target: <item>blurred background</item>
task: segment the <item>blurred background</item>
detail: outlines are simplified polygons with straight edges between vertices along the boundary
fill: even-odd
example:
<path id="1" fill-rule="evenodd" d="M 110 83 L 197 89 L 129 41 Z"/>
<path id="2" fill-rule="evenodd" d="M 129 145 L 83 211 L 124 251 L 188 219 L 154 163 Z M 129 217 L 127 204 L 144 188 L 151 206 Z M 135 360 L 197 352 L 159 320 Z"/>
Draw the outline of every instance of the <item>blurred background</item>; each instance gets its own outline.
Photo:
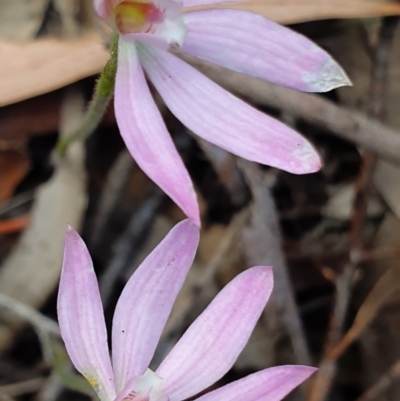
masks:
<path id="1" fill-rule="evenodd" d="M 309 364 L 319 367 L 319 372 L 287 399 L 301 401 L 400 401 L 400 29 L 398 22 L 400 3 L 376 0 L 250 0 L 233 7 L 259 13 L 302 33 L 330 52 L 345 69 L 354 85 L 321 96 L 294 92 L 192 59 L 195 66 L 223 86 L 261 110 L 296 128 L 314 144 L 325 164 L 318 174 L 297 176 L 241 160 L 197 138 L 175 119 L 155 93 L 158 105 L 195 184 L 202 211 L 202 235 L 197 257 L 163 334 L 153 365 L 157 365 L 184 331 L 223 286 L 245 268 L 260 264 L 275 265 L 275 286 L 273 295 L 249 343 L 232 369 L 215 387 L 267 367 L 282 364 Z M 59 137 L 72 132 L 81 123 L 98 74 L 108 59 L 107 44 L 109 33 L 93 14 L 91 0 L 0 0 L 0 399 L 45 401 L 74 399 L 85 400 L 95 397 L 83 378 L 74 372 L 60 340 L 55 309 L 66 223 L 79 230 L 90 249 L 98 275 L 108 324 L 122 287 L 142 260 L 184 215 L 135 165 L 120 138 L 111 104 L 96 131 L 87 140 L 74 143 L 62 161 L 53 151 Z"/>

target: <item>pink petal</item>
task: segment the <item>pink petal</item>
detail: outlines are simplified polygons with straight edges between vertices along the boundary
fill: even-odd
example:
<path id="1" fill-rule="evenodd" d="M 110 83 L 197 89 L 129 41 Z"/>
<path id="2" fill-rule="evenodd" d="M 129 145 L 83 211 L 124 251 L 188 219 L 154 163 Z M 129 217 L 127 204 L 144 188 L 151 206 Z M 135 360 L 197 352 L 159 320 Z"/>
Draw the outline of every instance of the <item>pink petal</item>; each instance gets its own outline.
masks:
<path id="1" fill-rule="evenodd" d="M 155 104 L 150 92 L 137 56 L 135 44 L 120 39 L 119 45 L 118 66 L 115 89 L 115 114 L 121 134 L 129 151 L 140 167 L 155 183 L 161 187 L 194 223 L 200 225 L 199 211 L 196 196 L 190 178 L 182 161 L 165 126 L 164 122 Z"/>
<path id="2" fill-rule="evenodd" d="M 98 15 L 101 18 L 106 22 L 108 22 L 111 16 L 112 10 L 113 5 L 115 4 L 117 0 L 94 0 L 93 2 L 93 6 L 95 11 Z"/>
<path id="3" fill-rule="evenodd" d="M 283 86 L 309 92 L 325 92 L 351 83 L 341 67 L 323 50 L 305 37 L 287 28 L 270 21 L 263 17 L 246 11 L 224 9 L 226 10 L 208 10 L 185 13 L 185 21 L 189 29 L 183 45 L 182 50 L 192 55 L 233 70 Z"/>
<path id="4" fill-rule="evenodd" d="M 186 7 L 196 6 L 213 4 L 224 3 L 236 3 L 241 1 L 243 0 L 182 0 L 183 6 Z"/>
<path id="5" fill-rule="evenodd" d="M 69 227 L 66 233 L 64 255 L 57 303 L 58 317 L 62 337 L 71 360 L 78 371 L 83 374 L 94 387 L 102 401 L 108 401 L 114 399 L 116 394 L 112 369 L 108 350 L 107 335 L 102 305 L 96 277 L 91 259 L 85 244 L 76 231 Z"/>
<path id="6" fill-rule="evenodd" d="M 142 42 L 142 43 L 154 46 L 160 48 L 164 50 L 168 50 L 169 46 L 168 42 L 167 41 L 163 36 L 150 33 L 131 33 L 127 34 L 124 34 L 123 37 L 125 42 L 134 41 Z"/>
<path id="7" fill-rule="evenodd" d="M 265 306 L 272 290 L 273 284 L 272 267 L 254 267 L 239 275 L 221 291 L 208 307 L 196 320 L 185 333 L 157 370 L 157 374 L 164 379 L 162 389 L 169 397 L 170 401 L 179 401 L 193 396 L 214 383 L 230 369 L 247 342 L 261 313 Z"/>
<path id="8" fill-rule="evenodd" d="M 141 61 L 151 80 L 167 105 L 177 118 L 197 135 L 220 147 L 246 159 L 275 167 L 294 173 L 301 174 L 315 172 L 320 168 L 321 163 L 318 155 L 314 149 L 306 140 L 293 130 L 276 120 L 258 111 L 220 87 L 188 64 L 169 53 L 141 45 L 139 54 Z"/>
<path id="9" fill-rule="evenodd" d="M 289 366 L 282 366 L 266 369 L 224 386 L 203 396 L 196 399 L 196 401 L 280 401 L 295 388 L 315 372 L 315 368 L 304 366 Z"/>
<path id="10" fill-rule="evenodd" d="M 187 220 L 174 227 L 167 236 L 145 260 L 132 276 L 123 291 L 116 308 L 113 322 L 112 337 L 113 363 L 117 384 L 118 392 L 122 389 L 128 381 L 144 373 L 150 362 L 176 297 L 179 292 L 194 258 L 197 249 L 199 238 L 199 228 Z"/>

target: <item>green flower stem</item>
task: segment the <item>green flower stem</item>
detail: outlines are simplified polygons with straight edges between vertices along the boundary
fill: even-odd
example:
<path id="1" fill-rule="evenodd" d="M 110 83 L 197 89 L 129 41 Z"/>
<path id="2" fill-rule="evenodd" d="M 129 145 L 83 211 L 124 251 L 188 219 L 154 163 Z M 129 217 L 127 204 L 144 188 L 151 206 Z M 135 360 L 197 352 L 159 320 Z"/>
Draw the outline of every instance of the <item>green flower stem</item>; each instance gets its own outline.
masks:
<path id="1" fill-rule="evenodd" d="M 114 35 L 111 40 L 110 47 L 110 58 L 100 76 L 96 85 L 92 100 L 87 110 L 81 126 L 76 130 L 63 138 L 60 139 L 56 147 L 57 152 L 62 156 L 64 156 L 69 146 L 75 141 L 84 139 L 90 135 L 96 128 L 99 124 L 104 114 L 108 104 L 114 92 L 115 80 L 117 67 L 118 49 L 118 35 Z"/>

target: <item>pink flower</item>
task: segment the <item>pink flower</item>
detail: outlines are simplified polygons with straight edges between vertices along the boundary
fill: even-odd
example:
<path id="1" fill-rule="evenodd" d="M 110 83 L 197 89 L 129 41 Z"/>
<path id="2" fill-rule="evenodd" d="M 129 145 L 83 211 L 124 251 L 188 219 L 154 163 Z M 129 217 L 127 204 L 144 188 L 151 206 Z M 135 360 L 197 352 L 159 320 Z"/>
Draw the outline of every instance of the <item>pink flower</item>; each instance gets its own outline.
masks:
<path id="1" fill-rule="evenodd" d="M 84 375 L 96 391 L 101 401 L 181 401 L 193 396 L 213 384 L 229 370 L 244 347 L 269 298 L 273 285 L 272 268 L 259 266 L 249 269 L 238 276 L 224 288 L 186 332 L 154 373 L 148 367 L 174 302 L 194 258 L 199 238 L 199 229 L 187 219 L 175 227 L 134 273 L 122 292 L 115 310 L 112 329 L 112 363 L 108 352 L 107 335 L 99 290 L 91 259 L 84 242 L 71 227 L 66 234 L 64 257 L 58 299 L 58 315 L 62 337 L 70 357 L 77 370 Z M 197 401 L 278 401 L 312 374 L 315 369 L 303 366 L 282 366 L 264 370 L 246 377 L 200 397 Z"/>
<path id="2" fill-rule="evenodd" d="M 172 47 L 199 58 L 280 85 L 304 91 L 322 92 L 351 83 L 344 72 L 328 54 L 304 37 L 258 15 L 244 11 L 224 9 L 207 10 L 182 13 L 182 7 L 216 3 L 222 0 L 184 0 L 180 2 L 173 0 L 94 0 L 94 7 L 99 16 L 120 34 L 118 64 L 115 92 L 115 112 L 120 131 L 128 149 L 142 170 L 167 193 L 192 221 L 199 225 L 200 221 L 198 205 L 192 183 L 148 88 L 143 69 L 173 114 L 185 125 L 197 135 L 243 158 L 299 174 L 315 172 L 320 168 L 319 156 L 308 142 L 288 127 L 258 111 L 226 91 L 167 50 Z"/>

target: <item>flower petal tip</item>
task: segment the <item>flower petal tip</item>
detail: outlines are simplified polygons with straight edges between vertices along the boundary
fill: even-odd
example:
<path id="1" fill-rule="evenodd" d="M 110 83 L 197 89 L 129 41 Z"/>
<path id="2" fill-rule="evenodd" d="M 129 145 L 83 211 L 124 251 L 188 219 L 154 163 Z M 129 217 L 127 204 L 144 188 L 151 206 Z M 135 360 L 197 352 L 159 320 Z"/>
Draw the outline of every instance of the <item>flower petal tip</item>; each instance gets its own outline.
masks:
<path id="1" fill-rule="evenodd" d="M 192 237 L 194 239 L 198 241 L 199 241 L 200 234 L 200 230 L 199 223 L 191 218 L 188 218 L 177 224 L 176 228 L 174 229 L 178 230 L 182 230 L 182 238 Z"/>
<path id="2" fill-rule="evenodd" d="M 200 238 L 200 230 L 199 225 L 195 223 L 192 219 L 188 218 L 189 219 L 184 220 L 179 223 L 170 231 L 174 233 L 174 238 L 178 241 L 187 246 L 191 249 L 196 250 L 198 246 Z"/>
<path id="3" fill-rule="evenodd" d="M 297 364 L 298 371 L 304 374 L 305 378 L 306 379 L 319 370 L 318 369 L 318 368 L 310 366 L 298 365 Z"/>
<path id="4" fill-rule="evenodd" d="M 315 373 L 319 370 L 317 367 L 312 367 L 308 366 L 305 368 L 308 368 L 308 373 L 309 371 L 310 376 Z"/>
<path id="5" fill-rule="evenodd" d="M 178 201 L 173 199 L 181 209 L 186 216 L 188 221 L 189 219 L 193 224 L 199 228 L 201 228 L 201 220 L 199 206 L 196 193 L 192 190 L 188 193 L 191 195 L 187 195 Z"/>
<path id="6" fill-rule="evenodd" d="M 248 270 L 254 276 L 257 276 L 259 281 L 264 280 L 266 285 L 272 290 L 274 282 L 273 266 L 256 266 Z"/>
<path id="7" fill-rule="evenodd" d="M 76 230 L 69 224 L 67 224 L 67 227 L 66 234 L 70 234 L 71 232 L 71 234 L 76 233 Z"/>
<path id="8" fill-rule="evenodd" d="M 320 170 L 322 166 L 322 161 L 318 153 L 312 145 L 309 142 L 305 141 L 293 152 L 291 160 L 289 158 L 289 164 L 285 170 L 291 173 L 296 174 L 309 174 L 314 173 Z"/>
<path id="9" fill-rule="evenodd" d="M 201 220 L 199 215 L 197 214 L 194 216 L 190 217 L 190 221 L 199 229 L 201 229 Z"/>
<path id="10" fill-rule="evenodd" d="M 79 234 L 72 226 L 68 224 L 67 227 L 67 229 L 65 235 L 65 244 L 66 248 L 70 243 L 71 245 L 74 243 L 82 241 L 82 240 Z"/>
<path id="11" fill-rule="evenodd" d="M 181 202 L 177 202 L 178 205 L 188 218 L 191 222 L 199 228 L 201 228 L 201 220 L 199 206 L 196 193 L 193 188 L 192 185 L 189 191 L 189 197 L 187 194 Z"/>
<path id="12" fill-rule="evenodd" d="M 259 274 L 263 276 L 269 276 L 273 277 L 273 266 L 256 266 L 252 268 L 255 271 Z"/>
<path id="13" fill-rule="evenodd" d="M 333 58 L 329 57 L 327 61 L 325 62 L 317 73 L 310 76 L 309 74 L 304 75 L 304 80 L 308 85 L 308 92 L 318 92 L 320 93 L 325 92 L 344 86 L 352 86 L 352 82 L 343 69 Z"/>
<path id="14" fill-rule="evenodd" d="M 267 287 L 271 293 L 274 286 L 274 268 L 271 266 L 255 266 L 246 270 L 241 274 L 247 277 L 247 279 L 254 283 L 255 281 L 260 285 L 259 289 L 263 291 Z"/>
<path id="15" fill-rule="evenodd" d="M 299 365 L 288 365 L 287 367 L 289 368 L 289 372 L 297 378 L 299 384 L 303 383 L 305 381 L 311 377 L 314 373 L 318 371 L 318 368 L 313 367 L 309 366 Z"/>
<path id="16" fill-rule="evenodd" d="M 288 391 L 285 391 L 286 394 L 302 383 L 309 379 L 311 375 L 315 373 L 318 369 L 314 367 L 301 365 L 285 365 L 281 366 L 278 366 L 274 368 L 266 369 L 272 372 L 278 373 L 283 378 L 286 383 Z"/>

